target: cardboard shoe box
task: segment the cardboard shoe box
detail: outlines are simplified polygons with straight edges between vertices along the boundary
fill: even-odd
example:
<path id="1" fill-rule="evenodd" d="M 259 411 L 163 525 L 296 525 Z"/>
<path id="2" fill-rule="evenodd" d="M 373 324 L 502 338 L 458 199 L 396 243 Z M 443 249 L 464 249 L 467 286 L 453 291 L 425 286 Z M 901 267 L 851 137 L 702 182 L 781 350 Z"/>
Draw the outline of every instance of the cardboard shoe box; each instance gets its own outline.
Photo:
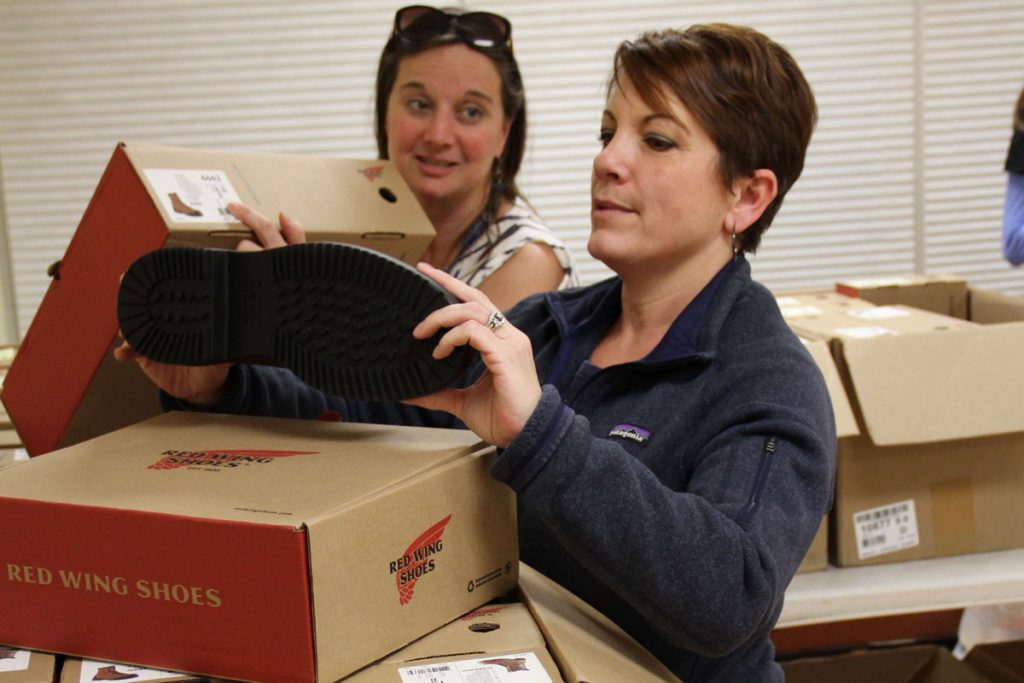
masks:
<path id="1" fill-rule="evenodd" d="M 37 652 L 0 645 L 0 683 L 54 683 L 57 674 L 56 667 L 56 657 L 52 654 Z"/>
<path id="2" fill-rule="evenodd" d="M 541 631 L 566 683 L 630 682 L 635 683 L 678 683 L 679 679 L 663 664 L 611 620 L 577 596 L 528 565 L 520 563 L 518 595 L 530 611 Z"/>
<path id="3" fill-rule="evenodd" d="M 789 318 L 789 322 L 801 335 L 828 340 L 858 422 L 859 435 L 840 438 L 835 504 L 831 517 L 830 551 L 835 565 L 851 566 L 937 557 L 1024 546 L 1024 509 L 1019 502 L 1024 483 L 1024 363 L 1019 362 L 1019 350 L 1024 347 L 1024 324 L 983 325 L 904 306 L 880 306 Z"/>
<path id="4" fill-rule="evenodd" d="M 132 683 L 141 683 L 145 681 L 160 681 L 164 683 L 211 683 L 209 679 L 192 675 L 151 669 L 135 666 L 92 660 L 66 658 L 61 669 L 60 683 L 101 683 L 113 681 L 132 681 Z"/>
<path id="5" fill-rule="evenodd" d="M 93 659 L 248 681 L 335 681 L 511 589 L 517 582 L 518 554 L 514 494 L 488 475 L 495 450 L 467 431 L 187 413 L 169 413 L 92 440 L 0 469 L 0 519 L 5 520 L 0 552 L 0 642 Z"/>
<path id="6" fill-rule="evenodd" d="M 563 683 L 556 664 L 549 653 L 543 636 L 526 607 L 522 603 L 486 604 L 392 654 L 375 664 L 345 679 L 345 683 L 390 683 L 410 680 L 465 681 L 480 680 L 496 683 L 523 681 L 527 683 Z"/>
<path id="7" fill-rule="evenodd" d="M 249 231 L 223 209 L 229 201 L 240 200 L 274 220 L 281 210 L 303 223 L 309 241 L 341 241 L 375 249 L 411 263 L 417 260 L 433 236 L 433 229 L 420 205 L 392 165 L 381 160 L 358 160 L 279 154 L 204 151 L 151 145 L 119 144 L 113 154 L 42 301 L 4 383 L 2 399 L 29 454 L 36 455 L 79 442 L 155 415 L 160 412 L 155 391 L 134 365 L 114 362 L 110 352 L 118 344 L 116 298 L 121 275 L 138 256 L 160 247 L 178 245 L 231 248 Z"/>

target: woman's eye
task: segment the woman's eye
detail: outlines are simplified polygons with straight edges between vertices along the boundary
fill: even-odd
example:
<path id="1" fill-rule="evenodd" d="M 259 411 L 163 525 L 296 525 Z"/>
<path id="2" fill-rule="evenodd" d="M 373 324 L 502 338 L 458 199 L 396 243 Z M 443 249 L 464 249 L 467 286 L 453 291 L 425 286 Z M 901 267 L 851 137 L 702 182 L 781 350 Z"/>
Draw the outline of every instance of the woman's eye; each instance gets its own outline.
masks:
<path id="1" fill-rule="evenodd" d="M 428 110 L 430 106 L 428 101 L 423 98 L 414 98 L 407 100 L 406 105 L 408 109 L 415 112 Z"/>
<path id="2" fill-rule="evenodd" d="M 613 137 L 614 131 L 610 129 L 601 129 L 598 136 L 598 140 L 601 144 L 602 148 L 607 146 L 610 142 Z"/>
<path id="3" fill-rule="evenodd" d="M 461 114 L 464 119 L 470 121 L 477 121 L 484 117 L 484 110 L 476 106 L 467 106 L 462 109 Z"/>
<path id="4" fill-rule="evenodd" d="M 649 148 L 655 151 L 665 151 L 676 147 L 675 142 L 665 137 L 654 135 L 650 135 L 645 138 L 645 141 Z"/>

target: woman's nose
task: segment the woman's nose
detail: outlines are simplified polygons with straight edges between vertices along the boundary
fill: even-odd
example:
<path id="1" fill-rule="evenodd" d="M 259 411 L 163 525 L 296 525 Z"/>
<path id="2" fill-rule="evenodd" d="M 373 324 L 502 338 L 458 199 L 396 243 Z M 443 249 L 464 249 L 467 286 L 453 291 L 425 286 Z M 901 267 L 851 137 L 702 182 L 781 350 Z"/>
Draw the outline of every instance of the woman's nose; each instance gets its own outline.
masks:
<path id="1" fill-rule="evenodd" d="M 431 118 L 424 132 L 424 139 L 428 142 L 435 145 L 445 145 L 450 143 L 452 138 L 454 128 L 451 117 L 442 112 L 437 112 Z"/>
<path id="2" fill-rule="evenodd" d="M 593 161 L 593 173 L 596 178 L 605 178 L 620 179 L 625 177 L 627 166 L 625 157 L 620 144 L 616 144 L 616 140 L 612 139 L 597 153 Z"/>

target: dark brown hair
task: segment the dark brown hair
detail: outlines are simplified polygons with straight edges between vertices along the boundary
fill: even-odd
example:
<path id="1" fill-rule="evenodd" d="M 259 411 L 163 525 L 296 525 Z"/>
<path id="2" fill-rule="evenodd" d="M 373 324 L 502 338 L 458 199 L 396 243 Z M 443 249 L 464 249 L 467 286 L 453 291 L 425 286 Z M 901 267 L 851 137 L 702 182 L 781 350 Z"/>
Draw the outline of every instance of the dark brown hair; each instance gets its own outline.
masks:
<path id="1" fill-rule="evenodd" d="M 726 189 L 738 178 L 752 176 L 756 169 L 771 169 L 777 177 L 778 194 L 755 223 L 736 237 L 738 249 L 753 253 L 782 203 L 784 196 L 802 172 L 806 150 L 818 117 L 813 92 L 796 62 L 786 49 L 752 28 L 723 24 L 694 25 L 684 31 L 670 30 L 642 33 L 636 40 L 623 42 L 616 51 L 609 91 L 625 74 L 648 106 L 666 112 L 672 95 L 682 103 L 714 141 L 719 151 L 719 173 Z"/>
<path id="2" fill-rule="evenodd" d="M 376 80 L 375 103 L 375 134 L 380 158 L 388 159 L 386 124 L 387 104 L 396 81 L 400 61 L 407 56 L 445 45 L 462 44 L 487 56 L 496 66 L 500 76 L 502 104 L 505 120 L 511 124 L 504 151 L 497 163 L 496 171 L 500 169 L 501 181 L 499 191 L 506 199 L 514 202 L 520 193 L 515 180 L 524 156 L 527 131 L 527 118 L 525 94 L 519 68 L 511 49 L 511 44 L 486 47 L 466 44 L 458 35 L 451 33 L 427 41 L 411 43 L 394 34 L 385 45 L 380 58 Z M 443 8 L 448 14 L 461 14 L 467 11 L 458 8 Z M 492 196 L 490 203 L 492 209 L 496 198 Z"/>

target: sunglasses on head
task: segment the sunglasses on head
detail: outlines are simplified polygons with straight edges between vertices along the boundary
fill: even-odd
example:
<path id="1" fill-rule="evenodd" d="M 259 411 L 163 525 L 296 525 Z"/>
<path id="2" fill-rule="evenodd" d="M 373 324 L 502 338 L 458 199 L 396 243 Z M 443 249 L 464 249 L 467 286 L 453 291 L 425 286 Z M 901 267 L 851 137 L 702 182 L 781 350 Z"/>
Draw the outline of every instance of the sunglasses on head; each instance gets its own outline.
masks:
<path id="1" fill-rule="evenodd" d="M 507 45 L 510 41 L 511 25 L 506 18 L 489 12 L 475 11 L 459 14 L 450 13 L 433 7 L 414 5 L 399 9 L 395 16 L 394 35 L 414 44 L 425 42 L 448 35 L 456 35 L 467 44 L 479 48 L 487 48 Z"/>

